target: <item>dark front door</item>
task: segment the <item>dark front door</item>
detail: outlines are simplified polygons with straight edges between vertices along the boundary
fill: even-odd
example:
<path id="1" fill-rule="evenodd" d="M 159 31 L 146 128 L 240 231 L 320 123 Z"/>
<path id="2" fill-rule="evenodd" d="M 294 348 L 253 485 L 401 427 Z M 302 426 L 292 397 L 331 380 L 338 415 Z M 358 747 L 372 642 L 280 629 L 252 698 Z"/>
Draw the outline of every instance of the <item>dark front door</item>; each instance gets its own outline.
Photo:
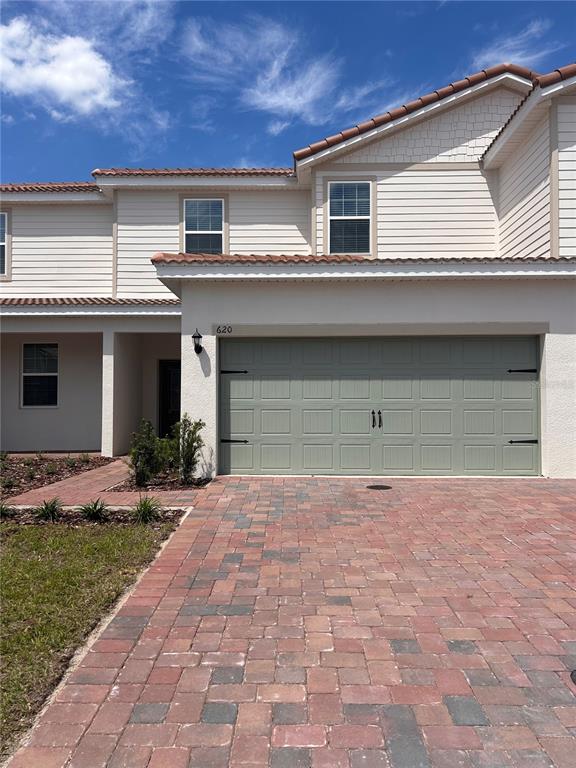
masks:
<path id="1" fill-rule="evenodd" d="M 159 431 L 160 437 L 166 436 L 174 424 L 180 420 L 181 360 L 159 360 Z"/>

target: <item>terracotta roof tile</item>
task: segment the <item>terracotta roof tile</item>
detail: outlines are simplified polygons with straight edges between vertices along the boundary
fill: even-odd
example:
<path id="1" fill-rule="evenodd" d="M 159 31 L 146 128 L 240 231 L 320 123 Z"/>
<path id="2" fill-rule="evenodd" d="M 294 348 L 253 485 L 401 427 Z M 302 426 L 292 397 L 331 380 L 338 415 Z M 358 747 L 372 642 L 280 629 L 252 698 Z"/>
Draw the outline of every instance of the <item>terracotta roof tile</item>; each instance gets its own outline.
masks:
<path id="1" fill-rule="evenodd" d="M 180 304 L 179 300 L 168 298 L 164 299 L 160 298 L 124 298 L 102 297 L 2 297 L 0 300 L 0 306 L 176 306 Z"/>
<path id="2" fill-rule="evenodd" d="M 293 176 L 293 169 L 284 167 L 236 168 L 197 168 L 114 168 L 102 169 L 98 168 L 91 172 L 93 176 L 105 176 L 109 177 L 124 176 L 197 176 L 203 177 L 210 176 L 235 176 L 239 177 L 252 176 Z"/>
<path id="3" fill-rule="evenodd" d="M 0 193 L 20 192 L 100 192 L 98 185 L 93 182 L 27 182 L 25 183 L 8 183 L 0 185 Z"/>
<path id="4" fill-rule="evenodd" d="M 343 131 L 336 135 L 340 139 L 336 142 L 334 136 L 313 143 L 306 147 L 296 150 L 293 154 L 295 161 L 309 157 L 329 147 L 342 142 L 353 136 L 368 132 L 377 126 L 411 113 L 427 105 L 440 100 L 486 80 L 508 73 L 517 75 L 537 84 L 538 78 L 543 79 L 551 76 L 540 76 L 528 69 L 514 64 L 500 64 L 470 75 L 449 85 L 422 96 L 402 106 L 389 111 L 384 115 L 380 115 Z"/>
<path id="5" fill-rule="evenodd" d="M 559 258 L 547 257 L 519 257 L 507 260 L 496 257 L 491 258 L 470 256 L 469 257 L 449 256 L 439 258 L 421 257 L 404 257 L 388 258 L 379 260 L 356 254 L 323 254 L 319 255 L 277 254 L 208 254 L 200 253 L 196 254 L 158 252 L 150 260 L 155 264 L 219 264 L 223 265 L 242 264 L 315 264 L 380 263 L 384 264 L 415 263 L 432 263 L 453 262 L 466 263 L 470 261 L 496 262 L 519 261 L 570 261 L 575 259 L 568 257 Z"/>
<path id="6" fill-rule="evenodd" d="M 559 82 L 570 78 L 576 76 L 576 63 L 572 63 L 559 68 L 547 74 L 541 75 L 536 78 L 536 84 L 544 88 Z"/>

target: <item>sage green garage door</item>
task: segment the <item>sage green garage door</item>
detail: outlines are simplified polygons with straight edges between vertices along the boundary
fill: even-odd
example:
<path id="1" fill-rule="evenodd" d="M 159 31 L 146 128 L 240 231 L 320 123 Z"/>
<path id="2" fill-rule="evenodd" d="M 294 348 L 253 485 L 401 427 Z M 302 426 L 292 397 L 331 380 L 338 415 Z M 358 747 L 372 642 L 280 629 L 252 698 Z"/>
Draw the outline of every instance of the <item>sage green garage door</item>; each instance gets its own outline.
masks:
<path id="1" fill-rule="evenodd" d="M 522 475 L 539 473 L 538 419 L 538 345 L 535 337 L 445 337 L 397 338 L 221 340 L 220 351 L 220 472 L 243 474 L 320 474 L 413 475 L 442 474 Z"/>

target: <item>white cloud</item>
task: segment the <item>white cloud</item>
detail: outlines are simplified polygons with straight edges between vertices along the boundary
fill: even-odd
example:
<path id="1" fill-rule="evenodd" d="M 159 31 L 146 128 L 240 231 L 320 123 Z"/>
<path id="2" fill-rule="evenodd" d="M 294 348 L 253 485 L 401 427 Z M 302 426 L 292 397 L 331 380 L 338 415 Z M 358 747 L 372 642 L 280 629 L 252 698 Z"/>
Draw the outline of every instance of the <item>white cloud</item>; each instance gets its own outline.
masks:
<path id="1" fill-rule="evenodd" d="M 75 115 L 87 116 L 102 110 L 114 110 L 121 105 L 121 91 L 128 85 L 128 81 L 116 75 L 108 61 L 95 50 L 91 42 L 82 37 L 65 35 L 61 36 L 45 33 L 34 27 L 27 19 L 19 17 L 0 27 L 0 77 L 3 89 L 13 96 L 27 96 L 42 103 L 59 119 Z"/>
<path id="2" fill-rule="evenodd" d="M 510 62 L 529 67 L 535 67 L 548 56 L 564 47 L 564 44 L 557 41 L 545 39 L 552 26 L 552 22 L 547 19 L 536 19 L 528 24 L 525 28 L 514 34 L 501 36 L 493 40 L 486 46 L 475 53 L 472 64 L 475 69 L 483 69 L 497 64 Z"/>
<path id="3" fill-rule="evenodd" d="M 382 97 L 382 91 L 390 82 L 387 78 L 364 85 L 346 89 L 342 88 L 344 61 L 330 53 L 308 55 L 305 42 L 293 28 L 260 16 L 252 16 L 242 23 L 224 24 L 206 19 L 192 19 L 187 22 L 183 37 L 182 54 L 190 63 L 188 70 L 189 77 L 199 85 L 236 100 L 241 108 L 260 111 L 271 118 L 266 130 L 273 135 L 278 135 L 297 119 L 313 126 L 327 123 L 337 116 L 354 112 L 361 108 L 366 111 Z"/>

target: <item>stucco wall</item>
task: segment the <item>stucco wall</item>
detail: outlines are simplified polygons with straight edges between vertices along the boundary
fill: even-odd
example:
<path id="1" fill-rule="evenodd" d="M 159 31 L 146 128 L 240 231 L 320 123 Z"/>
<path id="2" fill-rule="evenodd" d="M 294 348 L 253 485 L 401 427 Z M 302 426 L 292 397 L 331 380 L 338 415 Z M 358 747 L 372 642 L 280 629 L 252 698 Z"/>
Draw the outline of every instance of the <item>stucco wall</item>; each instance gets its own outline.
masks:
<path id="1" fill-rule="evenodd" d="M 526 333 L 544 336 L 545 355 L 542 370 L 542 411 L 541 426 L 543 474 L 558 477 L 576 477 L 576 399 L 573 395 L 576 384 L 576 292 L 572 281 L 536 280 L 514 281 L 501 279 L 497 281 L 366 282 L 299 284 L 281 283 L 190 284 L 183 287 L 182 346 L 182 410 L 207 422 L 205 435 L 208 469 L 214 469 L 218 443 L 217 402 L 218 371 L 216 325 L 226 323 L 232 326 L 234 335 L 251 336 L 298 335 L 311 336 L 335 335 L 470 334 Z M 202 331 L 204 351 L 199 357 L 194 353 L 191 336 L 197 326 Z"/>
<path id="2" fill-rule="evenodd" d="M 102 371 L 102 343 L 100 334 L 57 334 L 46 332 L 41 334 L 5 334 L 2 339 L 1 448 L 5 451 L 91 451 L 101 449 L 101 393 Z M 59 343 L 59 358 L 58 407 L 22 408 L 20 402 L 21 356 L 22 343 L 36 341 Z"/>

